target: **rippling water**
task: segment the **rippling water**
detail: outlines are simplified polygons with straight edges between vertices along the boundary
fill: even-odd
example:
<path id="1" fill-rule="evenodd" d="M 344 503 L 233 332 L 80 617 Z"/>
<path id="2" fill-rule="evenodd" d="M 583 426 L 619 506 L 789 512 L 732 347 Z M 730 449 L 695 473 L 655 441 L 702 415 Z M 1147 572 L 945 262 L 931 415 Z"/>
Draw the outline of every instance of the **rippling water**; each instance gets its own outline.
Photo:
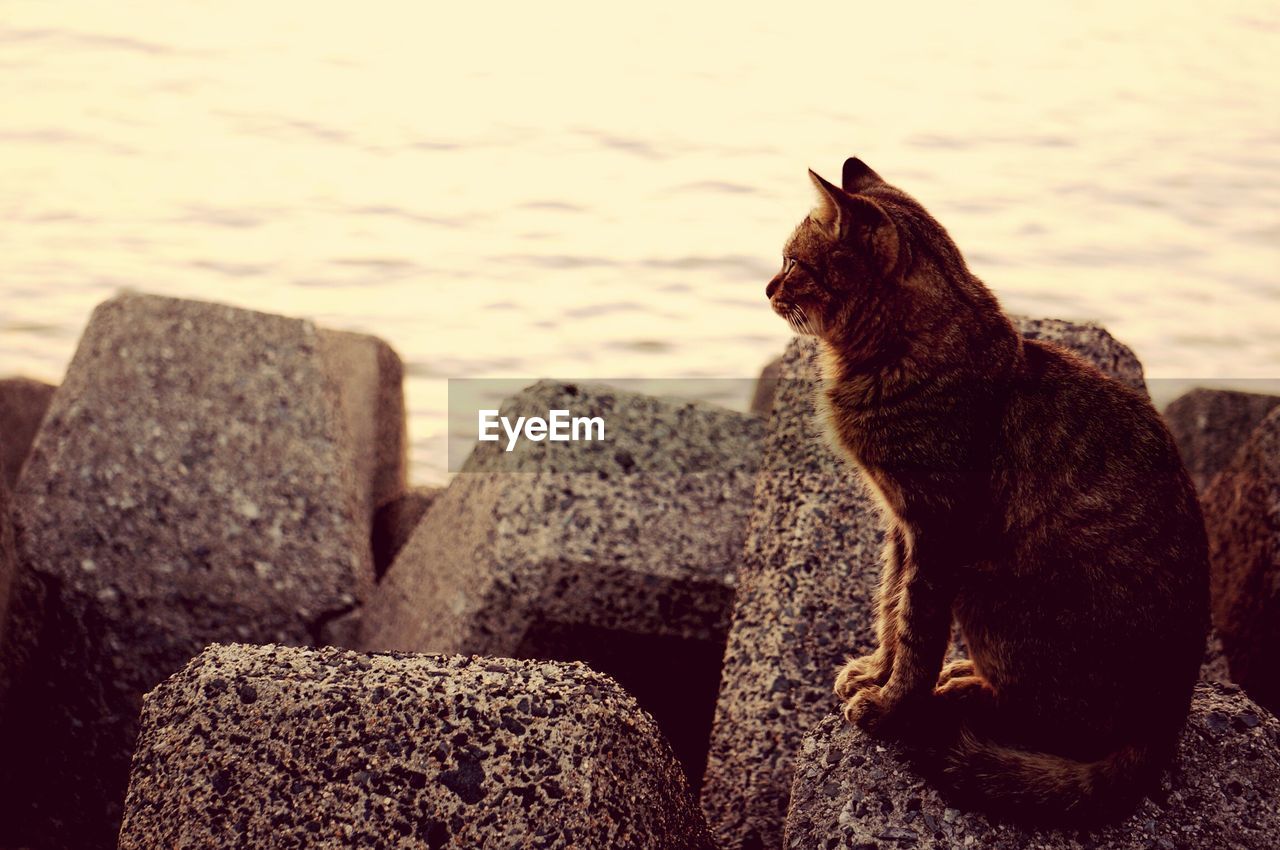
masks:
<path id="1" fill-rule="evenodd" d="M 1280 8 L 1273 3 L 1069 3 L 1055 9 L 1017 2 L 862 11 L 845 2 L 810 11 L 698 10 L 688 3 L 633 6 L 628 19 L 608 5 L 482 4 L 243 2 L 6 2 L 0 19 L 0 370 L 59 380 L 92 306 L 120 287 L 224 301 L 383 335 L 408 362 L 415 479 L 444 476 L 445 377 L 746 377 L 780 350 L 789 334 L 762 298 L 783 240 L 812 203 L 805 167 L 837 177 L 844 157 L 855 153 L 926 203 L 953 233 L 976 271 L 1014 311 L 1100 321 L 1136 349 L 1151 376 L 1167 378 L 1276 378 L 1280 355 Z"/>

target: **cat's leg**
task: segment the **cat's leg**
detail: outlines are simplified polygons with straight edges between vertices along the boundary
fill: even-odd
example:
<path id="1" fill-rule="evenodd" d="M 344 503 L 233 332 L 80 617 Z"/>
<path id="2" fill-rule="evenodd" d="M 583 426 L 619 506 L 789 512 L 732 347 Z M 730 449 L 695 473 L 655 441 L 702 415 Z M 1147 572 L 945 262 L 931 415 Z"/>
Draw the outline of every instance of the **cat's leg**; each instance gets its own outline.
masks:
<path id="1" fill-rule="evenodd" d="M 877 637 L 877 648 L 873 653 L 848 660 L 836 677 L 835 692 L 842 700 L 847 700 L 860 690 L 871 685 L 882 686 L 890 679 L 898 635 L 898 611 L 902 585 L 904 543 L 901 529 L 895 525 L 888 536 L 878 592 Z"/>
<path id="2" fill-rule="evenodd" d="M 897 639 L 890 677 L 883 686 L 870 685 L 853 695 L 844 705 L 844 715 L 850 721 L 864 728 L 888 734 L 911 725 L 911 720 L 928 708 L 947 650 L 951 632 L 954 591 L 946 560 L 929 557 L 929 550 L 921 547 L 917 538 L 913 551 L 903 561 L 902 589 L 898 599 Z"/>

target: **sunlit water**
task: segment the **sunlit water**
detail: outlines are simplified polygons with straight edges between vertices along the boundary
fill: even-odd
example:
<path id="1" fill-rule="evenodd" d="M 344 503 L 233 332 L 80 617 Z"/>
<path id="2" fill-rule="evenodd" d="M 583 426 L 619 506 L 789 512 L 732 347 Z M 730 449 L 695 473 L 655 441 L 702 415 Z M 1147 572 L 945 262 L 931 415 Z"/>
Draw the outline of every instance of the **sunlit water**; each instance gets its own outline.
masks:
<path id="1" fill-rule="evenodd" d="M 1268 378 L 1280 375 L 1280 8 L 1271 2 L 1214 3 L 950 4 L 929 12 L 913 4 L 839 4 L 802 13 L 799 6 L 598 5 L 257 2 L 6 2 L 0 12 L 0 371 L 59 380 L 92 306 L 120 287 L 218 300 L 381 335 L 408 363 L 415 479 L 443 478 L 446 377 L 747 377 L 780 350 L 789 334 L 762 297 L 783 240 L 812 203 L 805 167 L 837 177 L 842 159 L 855 153 L 925 202 L 951 230 L 974 268 L 1015 312 L 1101 321 L 1137 351 L 1151 376 L 1167 378 Z"/>

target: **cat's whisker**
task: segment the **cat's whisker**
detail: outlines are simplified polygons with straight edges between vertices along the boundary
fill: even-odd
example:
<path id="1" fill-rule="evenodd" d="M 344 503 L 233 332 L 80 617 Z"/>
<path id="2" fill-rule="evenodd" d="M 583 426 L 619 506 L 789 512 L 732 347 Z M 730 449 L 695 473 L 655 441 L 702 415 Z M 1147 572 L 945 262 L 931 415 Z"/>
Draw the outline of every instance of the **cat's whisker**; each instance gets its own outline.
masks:
<path id="1" fill-rule="evenodd" d="M 806 333 L 805 316 L 804 311 L 797 307 L 793 311 L 793 326 L 796 332 L 803 334 Z"/>

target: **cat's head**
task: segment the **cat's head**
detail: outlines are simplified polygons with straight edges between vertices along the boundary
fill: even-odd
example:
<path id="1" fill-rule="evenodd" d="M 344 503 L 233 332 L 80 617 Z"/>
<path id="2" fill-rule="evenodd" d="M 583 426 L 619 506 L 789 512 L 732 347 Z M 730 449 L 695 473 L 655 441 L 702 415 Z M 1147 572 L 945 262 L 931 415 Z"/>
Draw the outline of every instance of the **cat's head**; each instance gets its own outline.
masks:
<path id="1" fill-rule="evenodd" d="M 818 191 L 819 203 L 788 239 L 783 251 L 783 266 L 765 288 L 772 307 L 797 332 L 840 342 L 863 336 L 868 325 L 892 323 L 909 310 L 919 308 L 954 288 L 947 278 L 964 277 L 963 261 L 944 230 L 912 197 L 890 185 L 858 158 L 850 158 L 844 164 L 841 187 L 835 186 L 810 170 L 809 175 Z"/>

